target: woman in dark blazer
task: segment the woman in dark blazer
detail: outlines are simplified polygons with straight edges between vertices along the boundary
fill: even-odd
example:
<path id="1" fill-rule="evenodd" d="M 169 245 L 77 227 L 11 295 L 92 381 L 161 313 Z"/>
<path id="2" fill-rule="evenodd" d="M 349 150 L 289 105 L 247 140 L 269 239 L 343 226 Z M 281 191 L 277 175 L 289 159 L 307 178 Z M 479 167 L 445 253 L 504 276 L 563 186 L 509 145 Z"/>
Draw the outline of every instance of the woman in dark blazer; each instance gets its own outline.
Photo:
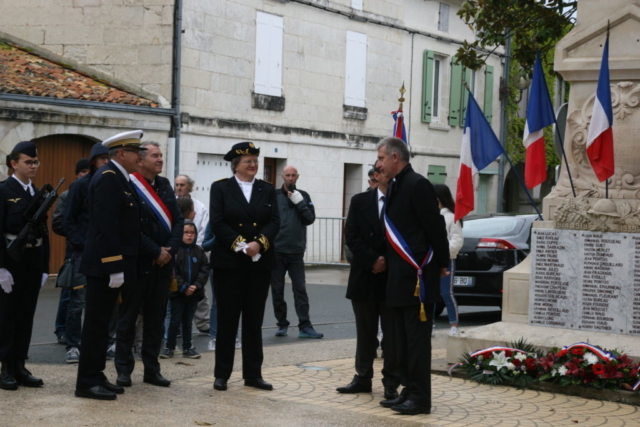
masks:
<path id="1" fill-rule="evenodd" d="M 215 239 L 211 253 L 211 264 L 218 309 L 218 328 L 216 344 L 215 380 L 214 389 L 225 390 L 233 368 L 236 334 L 240 318 L 242 314 L 242 347 L 243 377 L 245 385 L 265 390 L 272 390 L 273 386 L 262 379 L 261 370 L 263 355 L 261 330 L 270 283 L 271 270 L 276 268 L 275 253 L 271 246 L 279 230 L 279 218 L 274 186 L 267 182 L 257 179 L 259 149 L 249 142 L 236 143 L 223 159 L 231 162 L 233 177 L 215 181 L 210 190 L 210 223 Z"/>

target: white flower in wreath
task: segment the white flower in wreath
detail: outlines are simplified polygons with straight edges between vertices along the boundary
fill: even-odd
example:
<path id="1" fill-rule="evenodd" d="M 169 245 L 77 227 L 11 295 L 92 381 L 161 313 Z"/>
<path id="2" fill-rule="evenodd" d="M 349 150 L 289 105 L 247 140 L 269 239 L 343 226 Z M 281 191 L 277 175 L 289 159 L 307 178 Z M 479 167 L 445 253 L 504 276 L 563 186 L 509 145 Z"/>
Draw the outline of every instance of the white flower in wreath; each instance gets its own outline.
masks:
<path id="1" fill-rule="evenodd" d="M 585 352 L 584 356 L 584 360 L 589 364 L 587 365 L 593 365 L 599 361 L 598 357 L 594 354 L 589 352 Z"/>
<path id="2" fill-rule="evenodd" d="M 559 374 L 558 370 L 554 368 L 551 372 L 551 375 L 554 377 L 558 376 Z"/>
<path id="3" fill-rule="evenodd" d="M 498 352 L 500 353 L 493 352 L 493 360 L 490 361 L 489 365 L 491 366 L 495 366 L 497 370 L 499 370 L 504 367 L 508 367 L 510 363 L 508 359 L 505 354 L 505 351 Z"/>
<path id="4" fill-rule="evenodd" d="M 508 363 L 507 365 L 507 369 L 511 371 L 515 370 L 516 366 L 512 363 Z"/>
<path id="5" fill-rule="evenodd" d="M 558 369 L 558 373 L 562 376 L 565 376 L 567 374 L 568 370 L 569 369 L 564 366 L 563 366 Z"/>
<path id="6" fill-rule="evenodd" d="M 522 362 L 526 360 L 527 356 L 526 354 L 522 353 L 518 353 L 513 357 L 516 359 L 521 361 Z"/>

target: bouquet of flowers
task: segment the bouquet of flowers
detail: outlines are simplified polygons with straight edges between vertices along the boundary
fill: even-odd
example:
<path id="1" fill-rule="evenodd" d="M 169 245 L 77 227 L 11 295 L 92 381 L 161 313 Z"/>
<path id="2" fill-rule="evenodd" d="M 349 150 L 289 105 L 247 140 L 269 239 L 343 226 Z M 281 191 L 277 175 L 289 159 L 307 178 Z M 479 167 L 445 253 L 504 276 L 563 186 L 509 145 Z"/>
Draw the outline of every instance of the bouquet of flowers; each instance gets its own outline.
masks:
<path id="1" fill-rule="evenodd" d="M 461 361 L 450 368 L 449 373 L 458 368 L 465 368 L 470 379 L 481 383 L 492 384 L 508 383 L 523 389 L 534 382 L 555 382 L 562 386 L 571 385 L 586 385 L 601 389 L 623 389 L 636 391 L 640 389 L 640 366 L 626 355 L 614 350 L 608 351 L 588 343 L 578 343 L 558 349 L 554 348 L 546 355 L 522 339 L 507 346 L 496 346 L 470 353 L 465 353 Z"/>

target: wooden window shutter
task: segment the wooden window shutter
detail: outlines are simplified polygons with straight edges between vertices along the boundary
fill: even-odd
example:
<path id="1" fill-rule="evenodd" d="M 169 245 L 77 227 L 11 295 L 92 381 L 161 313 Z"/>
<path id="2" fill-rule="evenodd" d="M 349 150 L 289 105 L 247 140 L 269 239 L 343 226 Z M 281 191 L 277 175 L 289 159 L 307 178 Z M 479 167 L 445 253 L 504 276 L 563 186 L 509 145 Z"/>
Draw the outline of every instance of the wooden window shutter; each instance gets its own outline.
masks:
<path id="1" fill-rule="evenodd" d="M 494 71 L 494 67 L 487 65 L 485 72 L 484 98 L 484 113 L 487 120 L 491 125 L 493 114 L 493 103 Z"/>
<path id="2" fill-rule="evenodd" d="M 463 127 L 465 126 L 466 113 L 468 101 L 469 91 L 463 86 L 461 81 L 461 97 L 462 95 L 461 101 L 461 105 L 460 126 Z M 462 76 L 464 76 L 464 80 L 470 88 L 473 88 L 472 82 L 473 74 L 472 70 L 467 68 L 463 68 Z"/>
<path id="3" fill-rule="evenodd" d="M 451 63 L 451 83 L 450 88 L 449 111 L 449 126 L 460 126 L 462 120 L 460 115 L 461 111 L 462 73 L 462 64 L 456 64 L 456 58 L 454 57 Z"/>
<path id="4" fill-rule="evenodd" d="M 422 122 L 426 123 L 430 123 L 432 118 L 432 106 L 434 75 L 434 51 L 424 50 L 423 71 L 423 80 L 422 103 Z"/>

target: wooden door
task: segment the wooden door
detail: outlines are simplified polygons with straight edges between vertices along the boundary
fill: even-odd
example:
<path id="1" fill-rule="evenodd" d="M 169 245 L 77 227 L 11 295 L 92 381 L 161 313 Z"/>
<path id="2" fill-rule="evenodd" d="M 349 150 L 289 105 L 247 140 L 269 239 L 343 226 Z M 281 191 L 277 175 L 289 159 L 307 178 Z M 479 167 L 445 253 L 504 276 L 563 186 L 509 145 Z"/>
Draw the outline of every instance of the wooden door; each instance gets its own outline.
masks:
<path id="1" fill-rule="evenodd" d="M 263 167 L 263 180 L 269 182 L 275 186 L 276 180 L 276 158 L 269 158 L 265 157 L 262 161 Z"/>
<path id="2" fill-rule="evenodd" d="M 59 194 L 67 190 L 76 177 L 75 172 L 76 162 L 82 158 L 88 158 L 94 141 L 78 135 L 62 134 L 39 138 L 34 140 L 38 149 L 38 157 L 41 163 L 34 181 L 35 185 L 40 188 L 45 184 L 49 184 L 55 187 L 63 176 L 65 181 L 59 190 Z M 52 275 L 57 273 L 64 260 L 65 254 L 65 238 L 53 233 L 51 226 L 54 207 L 48 213 L 48 225 L 51 251 L 50 256 L 49 271 Z"/>

